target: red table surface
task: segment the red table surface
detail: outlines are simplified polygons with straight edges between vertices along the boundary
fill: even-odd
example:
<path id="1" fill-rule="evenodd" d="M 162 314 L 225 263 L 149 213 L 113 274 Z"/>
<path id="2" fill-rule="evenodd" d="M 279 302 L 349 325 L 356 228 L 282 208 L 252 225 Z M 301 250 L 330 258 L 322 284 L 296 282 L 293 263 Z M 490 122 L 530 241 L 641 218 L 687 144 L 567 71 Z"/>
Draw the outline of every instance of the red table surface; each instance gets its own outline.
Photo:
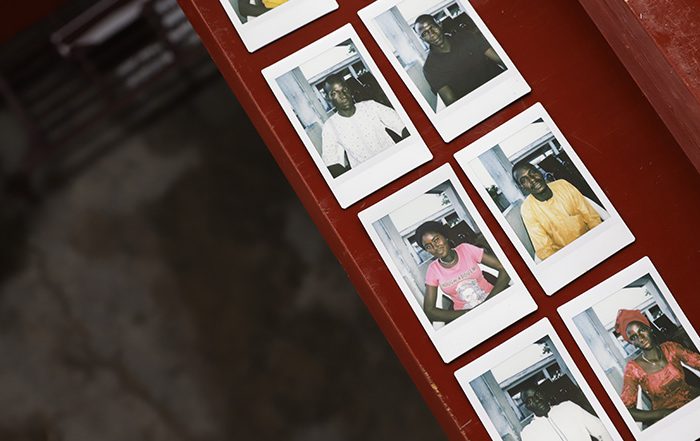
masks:
<path id="1" fill-rule="evenodd" d="M 471 1 L 475 8 L 531 86 L 533 92 L 445 145 L 355 13 L 371 1 L 342 1 L 340 9 L 252 54 L 247 52 L 217 0 L 180 0 L 180 3 L 229 84 L 367 306 L 422 395 L 450 439 L 486 440 L 490 438 L 454 377 L 453 372 L 544 317 L 549 318 L 593 390 L 625 439 L 633 438 L 558 315 L 556 308 L 648 254 L 696 329 L 700 326 L 700 301 L 697 278 L 700 237 L 695 230 L 700 223 L 700 176 L 579 3 L 570 0 L 510 1 Z M 448 364 L 443 363 L 357 218 L 356 214 L 445 163 L 449 162 L 538 304 L 539 310 Z M 454 153 L 538 101 L 543 104 L 637 238 L 635 242 L 552 296 L 547 297 L 453 158 Z M 352 23 L 435 156 L 433 160 L 345 210 L 340 208 L 259 71 L 347 23 Z"/>

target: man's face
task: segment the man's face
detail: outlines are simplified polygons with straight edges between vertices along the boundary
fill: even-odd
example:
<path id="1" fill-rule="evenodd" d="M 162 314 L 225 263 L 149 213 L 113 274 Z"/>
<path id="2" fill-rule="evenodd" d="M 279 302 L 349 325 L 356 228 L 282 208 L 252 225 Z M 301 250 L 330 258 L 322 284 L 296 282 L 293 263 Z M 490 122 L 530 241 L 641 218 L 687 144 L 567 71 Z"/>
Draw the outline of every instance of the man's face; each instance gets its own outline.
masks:
<path id="1" fill-rule="evenodd" d="M 344 81 L 342 82 L 335 82 L 327 84 L 326 91 L 329 98 L 336 109 L 343 110 L 353 109 L 354 103 L 351 92 Z"/>
<path id="2" fill-rule="evenodd" d="M 416 31 L 421 39 L 426 42 L 432 46 L 437 46 L 441 45 L 444 41 L 444 34 L 441 27 L 436 22 L 428 20 L 420 22 L 416 24 Z"/>
<path id="3" fill-rule="evenodd" d="M 549 403 L 541 392 L 537 390 L 531 389 L 525 389 L 521 394 L 522 399 L 525 406 L 537 416 L 542 417 L 547 416 L 548 413 L 551 407 Z"/>
<path id="4" fill-rule="evenodd" d="M 519 185 L 530 194 L 540 194 L 546 191 L 548 187 L 543 175 L 533 166 L 521 167 L 514 172 L 514 178 Z"/>

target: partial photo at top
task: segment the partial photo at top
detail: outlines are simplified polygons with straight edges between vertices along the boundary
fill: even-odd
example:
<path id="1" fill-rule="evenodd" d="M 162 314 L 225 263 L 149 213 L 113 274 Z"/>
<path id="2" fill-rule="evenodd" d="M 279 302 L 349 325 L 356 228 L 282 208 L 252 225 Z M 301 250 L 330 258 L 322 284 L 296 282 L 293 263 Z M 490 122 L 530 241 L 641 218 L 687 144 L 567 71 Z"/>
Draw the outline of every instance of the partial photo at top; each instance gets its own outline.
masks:
<path id="1" fill-rule="evenodd" d="M 381 0 L 360 11 L 360 15 L 382 49 L 417 100 L 443 137 L 453 138 L 471 127 L 529 91 L 528 86 L 504 51 L 468 2 L 460 0 Z"/>
<path id="2" fill-rule="evenodd" d="M 336 0 L 220 0 L 221 4 L 249 52 L 252 52 L 320 17 L 338 8 Z"/>

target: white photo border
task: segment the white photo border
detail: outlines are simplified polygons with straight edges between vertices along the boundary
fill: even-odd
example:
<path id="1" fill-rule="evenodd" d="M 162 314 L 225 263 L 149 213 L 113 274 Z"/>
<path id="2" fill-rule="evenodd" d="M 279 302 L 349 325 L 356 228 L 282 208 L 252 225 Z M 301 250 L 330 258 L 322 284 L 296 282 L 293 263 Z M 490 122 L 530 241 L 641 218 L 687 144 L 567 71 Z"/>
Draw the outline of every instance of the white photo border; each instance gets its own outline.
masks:
<path id="1" fill-rule="evenodd" d="M 487 430 L 493 441 L 503 441 L 486 410 L 482 405 L 477 395 L 469 383 L 474 380 L 532 344 L 545 337 L 549 337 L 553 343 L 579 387 L 593 408 L 610 435 L 616 441 L 622 441 L 622 438 L 576 365 L 550 322 L 546 317 L 531 326 L 482 356 L 456 371 L 454 375 Z"/>
<path id="2" fill-rule="evenodd" d="M 250 21 L 243 23 L 234 9 L 231 2 L 236 0 L 219 0 L 228 17 L 247 49 L 251 53 L 311 22 L 339 8 L 337 0 L 291 0 Z"/>
<path id="3" fill-rule="evenodd" d="M 567 303 L 558 308 L 558 312 L 601 383 L 636 440 L 647 441 L 666 439 L 677 441 L 694 441 L 700 438 L 700 425 L 697 421 L 697 417 L 700 413 L 700 396 L 642 431 L 632 417 L 592 351 L 574 322 L 574 318 L 592 306 L 615 294 L 621 289 L 642 277 L 649 275 L 672 310 L 696 348 L 700 348 L 700 338 L 648 256 L 643 258 Z"/>
<path id="4" fill-rule="evenodd" d="M 473 21 L 506 66 L 507 70 L 493 79 L 439 112 L 434 111 L 391 50 L 392 45 L 376 22 L 375 18 L 399 4 L 402 0 L 377 0 L 357 13 L 383 52 L 440 135 L 445 142 L 449 142 L 531 91 L 530 87 L 507 54 L 468 1 L 464 0 L 455 0 Z"/>
<path id="5" fill-rule="evenodd" d="M 519 253 L 547 295 L 551 295 L 633 242 L 635 238 L 607 197 L 552 119 L 540 103 L 536 103 L 478 140 L 457 152 L 454 156 L 457 161 Z M 469 164 L 474 161 L 483 153 L 492 148 L 538 119 L 542 119 L 560 144 L 563 150 L 598 198 L 610 217 L 603 222 L 551 256 L 537 264 L 524 245 L 488 193 L 485 187 Z"/>
<path id="6" fill-rule="evenodd" d="M 432 154 L 404 109 L 352 26 L 347 24 L 286 58 L 264 69 L 262 73 L 314 162 L 342 208 L 346 208 L 380 188 L 432 159 Z M 391 148 L 382 152 L 358 167 L 333 178 L 293 110 L 293 109 L 276 80 L 300 65 L 329 49 L 348 40 L 352 42 L 395 110 L 404 122 L 410 135 Z"/>
<path id="7" fill-rule="evenodd" d="M 359 213 L 358 216 L 382 258 L 422 326 L 435 346 L 442 359 L 447 363 L 536 310 L 537 306 L 527 289 L 467 194 L 450 165 L 445 164 L 383 200 Z M 492 299 L 437 330 L 424 313 L 422 306 L 412 294 L 401 274 L 396 262 L 392 258 L 372 224 L 447 180 L 451 183 L 456 193 L 497 257 L 511 278 L 512 285 Z"/>

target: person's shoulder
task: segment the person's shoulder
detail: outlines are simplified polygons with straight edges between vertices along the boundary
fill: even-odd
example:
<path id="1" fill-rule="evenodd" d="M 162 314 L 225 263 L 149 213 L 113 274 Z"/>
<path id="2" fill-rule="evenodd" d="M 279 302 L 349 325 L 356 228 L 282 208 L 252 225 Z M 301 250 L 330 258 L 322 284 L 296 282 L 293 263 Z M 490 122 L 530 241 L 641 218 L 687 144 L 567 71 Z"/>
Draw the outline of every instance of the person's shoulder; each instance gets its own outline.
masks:
<path id="1" fill-rule="evenodd" d="M 369 100 L 361 101 L 355 104 L 357 109 L 359 110 L 366 111 L 372 111 L 379 110 L 384 108 L 388 108 L 388 107 L 374 100 Z"/>
<path id="2" fill-rule="evenodd" d="M 552 410 L 556 410 L 558 412 L 577 412 L 582 409 L 580 406 L 573 402 L 568 400 L 560 403 L 554 406 L 552 406 Z"/>
<path id="3" fill-rule="evenodd" d="M 340 117 L 337 113 L 333 113 L 322 125 L 322 133 L 326 132 L 332 129 L 333 126 L 335 122 Z"/>
<path id="4" fill-rule="evenodd" d="M 630 359 L 625 366 L 623 376 L 630 378 L 640 378 L 644 376 L 645 372 L 639 364 L 636 359 Z"/>
<path id="5" fill-rule="evenodd" d="M 472 255 L 482 253 L 483 249 L 477 246 L 467 243 L 461 243 L 454 248 L 459 251 L 463 254 Z"/>
<path id="6" fill-rule="evenodd" d="M 660 344 L 660 347 L 664 353 L 669 358 L 679 352 L 682 352 L 686 349 L 682 345 L 676 342 L 671 341 L 667 341 Z"/>
<path id="7" fill-rule="evenodd" d="M 532 435 L 532 439 L 537 439 L 536 434 L 537 436 L 537 427 L 540 421 L 539 417 L 534 417 L 528 424 L 524 426 L 520 433 L 521 439 L 526 440 L 526 437 Z"/>
<path id="8" fill-rule="evenodd" d="M 564 179 L 558 179 L 548 184 L 553 191 L 554 192 L 558 191 L 563 192 L 571 192 L 575 193 L 580 194 L 579 190 L 571 183 Z"/>
<path id="9" fill-rule="evenodd" d="M 532 205 L 536 203 L 538 201 L 531 195 L 527 195 L 520 206 L 521 213 L 521 215 L 523 210 L 527 211 L 531 209 Z"/>

